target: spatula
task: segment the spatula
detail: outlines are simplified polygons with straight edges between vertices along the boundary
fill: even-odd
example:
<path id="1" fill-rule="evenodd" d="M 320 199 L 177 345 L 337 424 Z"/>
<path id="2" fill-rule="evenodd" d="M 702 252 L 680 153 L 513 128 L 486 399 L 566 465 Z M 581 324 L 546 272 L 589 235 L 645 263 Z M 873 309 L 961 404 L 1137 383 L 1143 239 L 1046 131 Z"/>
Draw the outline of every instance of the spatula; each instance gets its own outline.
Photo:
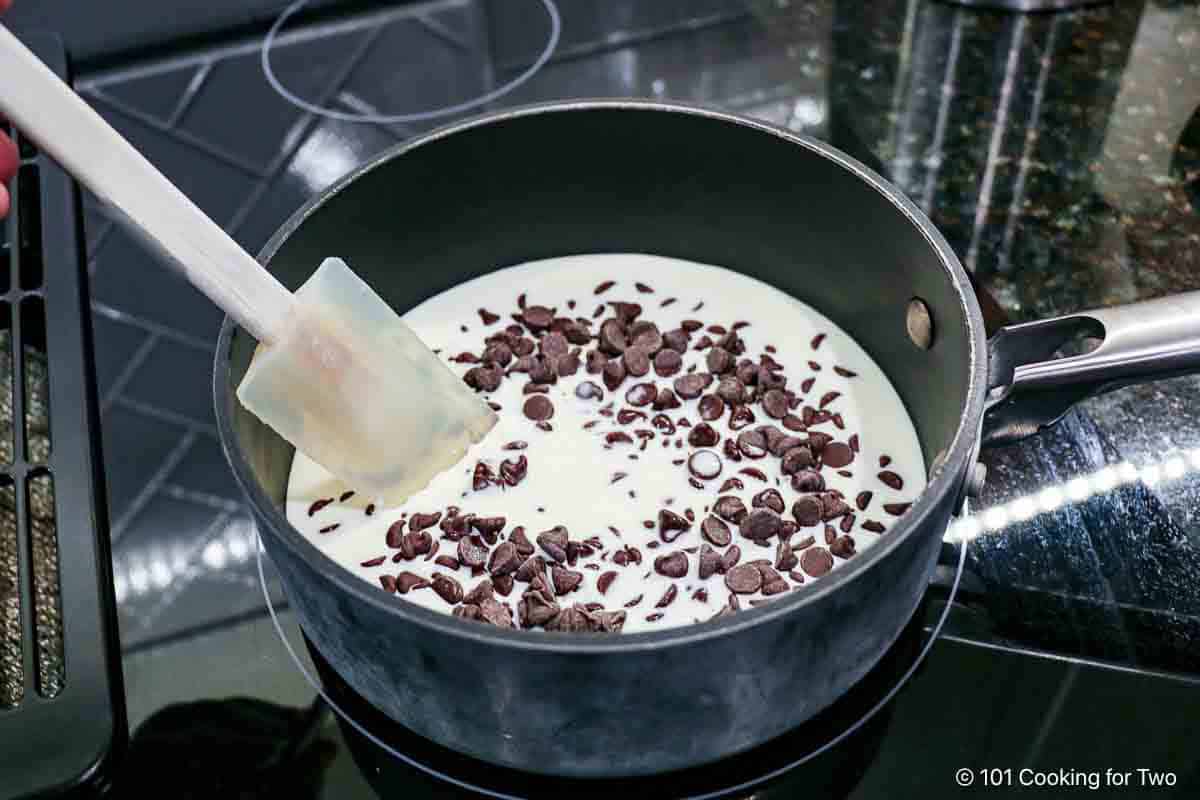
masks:
<path id="1" fill-rule="evenodd" d="M 496 424 L 496 415 L 423 344 L 399 316 L 341 260 L 329 257 L 293 295 L 6 30 L 0 26 L 0 112 L 68 172 L 116 211 L 120 221 L 152 242 L 185 277 L 259 341 L 259 348 L 236 394 L 248 410 L 351 488 L 397 503 L 426 485 L 434 476 L 453 465 Z"/>

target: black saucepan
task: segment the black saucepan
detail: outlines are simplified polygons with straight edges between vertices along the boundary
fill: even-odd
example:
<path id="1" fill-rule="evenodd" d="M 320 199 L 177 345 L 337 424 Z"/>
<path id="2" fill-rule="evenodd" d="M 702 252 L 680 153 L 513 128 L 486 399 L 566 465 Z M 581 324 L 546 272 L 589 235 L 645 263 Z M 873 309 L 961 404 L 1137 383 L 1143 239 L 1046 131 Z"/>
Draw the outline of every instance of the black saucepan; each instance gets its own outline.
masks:
<path id="1" fill-rule="evenodd" d="M 928 486 L 882 541 L 806 591 L 723 620 L 652 633 L 555 635 L 495 628 L 418 608 L 337 567 L 288 524 L 282 510 L 293 449 L 237 403 L 234 396 L 255 342 L 227 320 L 222 330 L 216 359 L 215 396 L 219 428 L 229 461 L 254 510 L 263 539 L 308 637 L 351 688 L 393 719 L 433 741 L 481 759 L 528 771 L 576 776 L 637 775 L 698 765 L 751 748 L 813 717 L 864 676 L 899 635 L 923 595 L 947 524 L 983 476 L 976 459 L 981 445 L 1014 440 L 1051 423 L 1085 395 L 1130 382 L 1200 369 L 1200 298 L 1194 295 L 1005 328 L 989 342 L 967 276 L 943 238 L 915 206 L 879 176 L 827 145 L 752 120 L 699 108 L 624 100 L 562 103 L 514 110 L 453 125 L 393 149 L 339 182 L 295 215 L 269 242 L 260 258 L 286 285 L 295 288 L 328 256 L 341 256 L 398 311 L 486 272 L 534 259 L 580 253 L 643 252 L 721 265 L 765 281 L 817 308 L 856 338 L 889 375 L 915 423 L 930 473 Z M 1084 335 L 1105 339 L 1085 355 L 1053 360 L 1064 341 Z"/>

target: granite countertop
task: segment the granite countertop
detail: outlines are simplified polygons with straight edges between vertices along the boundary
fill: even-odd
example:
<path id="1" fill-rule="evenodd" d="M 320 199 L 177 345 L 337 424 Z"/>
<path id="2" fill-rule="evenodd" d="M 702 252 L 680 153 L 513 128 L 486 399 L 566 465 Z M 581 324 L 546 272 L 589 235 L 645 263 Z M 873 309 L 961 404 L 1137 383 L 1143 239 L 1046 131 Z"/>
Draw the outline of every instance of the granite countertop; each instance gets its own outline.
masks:
<path id="1" fill-rule="evenodd" d="M 835 24 L 832 89 L 834 112 L 874 162 L 929 213 L 980 285 L 1014 322 L 1200 289 L 1200 8 L 1183 2 L 1115 3 L 1073 13 L 1025 15 L 968 11 L 936 3 L 881 2 L 861 17 Z M 1200 378 L 1188 377 L 1139 385 L 1086 401 L 1055 429 L 1029 441 L 983 454 L 990 472 L 967 562 L 976 582 L 966 602 L 986 609 L 988 634 L 1002 640 L 1153 669 L 1200 673 Z"/>

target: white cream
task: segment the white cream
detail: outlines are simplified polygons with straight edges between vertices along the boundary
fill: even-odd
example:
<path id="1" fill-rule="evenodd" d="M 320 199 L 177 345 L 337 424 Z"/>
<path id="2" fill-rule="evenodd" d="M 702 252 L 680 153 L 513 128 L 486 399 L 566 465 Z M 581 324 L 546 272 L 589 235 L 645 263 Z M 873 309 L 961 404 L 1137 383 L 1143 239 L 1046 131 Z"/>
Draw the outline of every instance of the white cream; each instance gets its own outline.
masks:
<path id="1" fill-rule="evenodd" d="M 581 588 L 557 600 L 562 606 L 596 601 L 615 611 L 641 594 L 643 601 L 628 610 L 624 631 L 654 630 L 708 619 L 724 607 L 730 594 L 721 574 L 699 580 L 697 555 L 689 555 L 687 576 L 674 580 L 654 572 L 655 557 L 703 544 L 701 525 L 725 480 L 737 475 L 746 487 L 734 493 L 750 508 L 753 495 L 774 486 L 786 501 L 785 520 L 799 495 L 781 474 L 777 457 L 734 463 L 722 456 L 722 472 L 699 490 L 690 485 L 688 466 L 672 463 L 696 452 L 687 442 L 688 428 L 680 428 L 664 449 L 660 433 L 641 451 L 636 443 L 605 446 L 605 433 L 651 428 L 647 419 L 626 426 L 596 412 L 611 401 L 623 409 L 625 392 L 636 383 L 651 382 L 668 387 L 694 363 L 704 372 L 706 352 L 688 348 L 677 376 L 630 378 L 600 401 L 578 399 L 574 388 L 583 381 L 604 382 L 584 368 L 551 386 L 548 396 L 554 405 L 553 432 L 540 431 L 523 413 L 525 374 L 511 373 L 488 398 L 501 406 L 499 423 L 463 460 L 401 506 L 364 511 L 371 498 L 356 495 L 344 503 L 334 502 L 309 516 L 314 500 L 339 496 L 347 489 L 311 460 L 297 452 L 289 481 L 287 517 L 311 542 L 344 567 L 378 587 L 380 576 L 409 571 L 425 577 L 448 572 L 468 591 L 483 579 L 462 566 L 456 573 L 423 558 L 393 564 L 384 534 L 402 513 L 433 512 L 456 506 L 477 516 L 505 516 L 503 539 L 519 524 L 530 539 L 558 524 L 567 528 L 573 541 L 598 536 L 609 559 L 582 559 L 574 568 L 585 575 Z M 798 392 L 805 377 L 816 381 L 802 400 L 813 407 L 827 391 L 842 393 L 827 407 L 845 420 L 845 431 L 828 422 L 812 428 L 844 441 L 857 432 L 861 448 L 844 477 L 826 465 L 822 472 L 827 488 L 841 491 L 857 517 L 851 535 L 860 554 L 882 537 L 861 528 L 870 519 L 892 527 L 897 518 L 885 512 L 882 504 L 912 501 L 927 481 L 917 436 L 901 400 L 881 370 L 849 336 L 813 309 L 766 284 L 722 268 L 648 255 L 607 254 L 554 258 L 497 271 L 444 292 L 405 314 L 406 323 L 446 360 L 461 352 L 482 353 L 484 337 L 511 325 L 518 295 L 525 293 L 528 304 L 556 308 L 559 316 L 591 318 L 598 304 L 619 300 L 641 303 L 643 315 L 665 333 L 689 318 L 727 327 L 742 319 L 752 324 L 737 331 L 747 347 L 743 358 L 757 359 L 772 344 L 790 389 Z M 528 458 L 528 476 L 515 487 L 472 490 L 472 470 L 481 459 L 496 470 L 502 459 Z M 697 515 L 690 529 L 671 544 L 660 543 L 658 527 L 644 527 L 663 508 Z M 730 526 L 742 560 L 774 559 L 776 540 L 766 549 L 746 539 Z M 408 601 L 448 613 L 452 608 L 427 587 L 403 596 Z M 610 554 L 629 544 L 642 551 L 641 565 L 613 566 Z M 892 459 L 887 468 L 903 478 L 903 490 L 893 490 L 877 477 L 884 454 Z M 670 418 L 701 422 L 696 400 L 685 400 L 681 408 L 666 411 Z M 720 453 L 729 431 L 729 411 L 713 424 L 723 441 L 711 450 Z M 811 536 L 824 546 L 823 525 L 799 529 L 792 541 Z M 619 573 L 605 594 L 598 592 L 596 578 L 612 569 Z M 755 403 L 753 428 L 768 423 L 781 427 Z M 514 609 L 526 584 L 518 582 L 508 597 L 497 597 Z M 677 585 L 677 597 L 665 608 L 654 607 L 672 583 Z M 855 508 L 855 497 L 866 489 L 874 494 L 865 513 Z M 769 475 L 767 484 L 737 471 L 756 467 Z M 485 327 L 476 311 L 484 307 L 501 318 Z M 457 544 L 442 540 L 438 554 L 456 556 Z M 529 443 L 520 453 L 501 448 L 516 439 Z M 597 298 L 593 289 L 606 280 L 617 283 Z M 834 364 L 858 373 L 850 379 L 834 373 Z M 361 562 L 387 555 L 380 567 L 361 567 Z M 743 609 L 762 594 L 740 596 Z M 654 293 L 639 293 L 634 282 L 649 284 Z M 816 585 L 822 578 L 807 577 L 800 590 Z M 706 602 L 692 598 L 701 586 L 707 590 Z M 817 334 L 827 335 L 816 350 L 810 345 Z M 449 363 L 462 375 L 473 365 Z M 608 306 L 591 330 L 612 314 Z M 705 332 L 700 330 L 691 336 L 693 346 Z M 663 309 L 659 304 L 669 297 L 677 300 Z M 437 543 L 443 531 L 428 529 Z M 613 484 L 615 472 L 629 475 Z M 848 562 L 835 557 L 834 570 Z"/>

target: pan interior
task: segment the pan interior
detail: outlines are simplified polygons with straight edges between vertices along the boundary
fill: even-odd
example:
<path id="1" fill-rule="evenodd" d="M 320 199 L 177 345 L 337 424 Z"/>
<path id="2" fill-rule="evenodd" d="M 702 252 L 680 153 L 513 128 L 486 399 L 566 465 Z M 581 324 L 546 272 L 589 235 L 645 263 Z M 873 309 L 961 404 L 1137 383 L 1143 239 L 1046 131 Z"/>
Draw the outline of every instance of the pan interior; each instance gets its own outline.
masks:
<path id="1" fill-rule="evenodd" d="M 582 253 L 641 252 L 718 265 L 758 278 L 817 308 L 853 336 L 886 372 L 912 416 L 928 468 L 938 452 L 949 447 L 968 401 L 971 336 L 961 297 L 934 244 L 894 202 L 852 170 L 813 149 L 755 127 L 699 114 L 609 106 L 519 115 L 460 130 L 378 163 L 328 198 L 279 241 L 268 266 L 291 289 L 299 286 L 326 256 L 341 256 L 393 307 L 402 312 L 455 285 L 491 271 L 532 260 Z M 282 509 L 293 452 L 291 446 L 234 402 L 231 421 L 236 443 L 269 500 Z M 933 321 L 932 347 L 921 349 L 910 338 L 906 316 L 913 297 L 922 299 Z M 233 391 L 248 365 L 254 342 L 239 330 L 232 339 L 228 392 Z"/>

